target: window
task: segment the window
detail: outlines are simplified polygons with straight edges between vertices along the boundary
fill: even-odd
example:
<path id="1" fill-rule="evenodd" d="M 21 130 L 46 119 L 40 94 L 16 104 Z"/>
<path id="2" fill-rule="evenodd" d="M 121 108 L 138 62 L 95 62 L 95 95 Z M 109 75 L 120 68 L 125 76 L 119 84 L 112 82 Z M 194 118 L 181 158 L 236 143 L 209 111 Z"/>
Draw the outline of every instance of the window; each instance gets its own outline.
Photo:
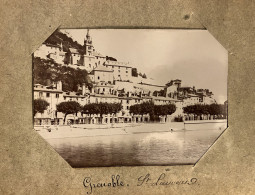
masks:
<path id="1" fill-rule="evenodd" d="M 128 71 L 125 72 L 128 73 Z"/>
<path id="2" fill-rule="evenodd" d="M 56 98 L 59 98 L 59 94 L 56 94 Z"/>
<path id="3" fill-rule="evenodd" d="M 46 97 L 50 97 L 50 93 L 46 93 Z"/>
<path id="4" fill-rule="evenodd" d="M 98 80 L 100 80 L 100 77 L 98 75 Z"/>
<path id="5" fill-rule="evenodd" d="M 105 88 L 103 88 L 103 93 L 105 90 Z"/>
<path id="6" fill-rule="evenodd" d="M 129 100 L 127 100 L 127 104 L 129 104 Z"/>
<path id="7" fill-rule="evenodd" d="M 39 97 L 42 97 L 43 96 L 43 92 L 39 92 Z"/>
<path id="8" fill-rule="evenodd" d="M 129 106 L 127 106 L 127 109 L 129 109 Z"/>
<path id="9" fill-rule="evenodd" d="M 66 100 L 66 97 L 64 97 L 64 100 Z"/>
<path id="10" fill-rule="evenodd" d="M 91 64 L 89 64 L 90 69 L 91 68 Z"/>

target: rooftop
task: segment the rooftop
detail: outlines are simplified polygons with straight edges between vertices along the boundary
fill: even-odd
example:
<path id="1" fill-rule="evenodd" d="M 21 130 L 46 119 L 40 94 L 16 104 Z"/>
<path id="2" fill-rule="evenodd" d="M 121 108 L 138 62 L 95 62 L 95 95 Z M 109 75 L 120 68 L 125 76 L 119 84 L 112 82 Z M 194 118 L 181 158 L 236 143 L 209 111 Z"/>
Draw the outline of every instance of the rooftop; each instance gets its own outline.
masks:
<path id="1" fill-rule="evenodd" d="M 94 71 L 98 71 L 109 72 L 113 72 L 113 70 L 111 70 L 108 68 L 102 65 L 98 65 L 95 69 L 92 70 Z"/>
<path id="2" fill-rule="evenodd" d="M 75 54 L 79 54 L 78 50 L 74 48 L 69 48 L 70 52 Z"/>
<path id="3" fill-rule="evenodd" d="M 48 86 L 46 86 L 39 84 L 35 84 L 34 87 L 34 91 L 50 92 L 64 93 L 62 92 L 64 91 L 58 90 L 54 88 L 53 89 Z"/>
<path id="4" fill-rule="evenodd" d="M 116 61 L 107 60 L 105 63 L 105 65 L 117 66 L 124 67 L 132 68 L 132 66 L 130 66 L 130 64 L 126 62 L 122 62 Z"/>

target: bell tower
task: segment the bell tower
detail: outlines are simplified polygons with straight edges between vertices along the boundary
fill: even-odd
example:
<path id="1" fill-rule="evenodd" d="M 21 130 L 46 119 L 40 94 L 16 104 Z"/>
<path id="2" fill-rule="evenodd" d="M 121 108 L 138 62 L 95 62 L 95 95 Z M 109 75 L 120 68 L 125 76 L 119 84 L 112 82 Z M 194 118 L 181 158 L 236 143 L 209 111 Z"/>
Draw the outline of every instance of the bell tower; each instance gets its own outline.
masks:
<path id="1" fill-rule="evenodd" d="M 85 55 L 92 55 L 92 53 L 94 49 L 92 42 L 92 39 L 89 33 L 89 29 L 87 29 L 86 39 L 85 37 L 84 41 Z"/>

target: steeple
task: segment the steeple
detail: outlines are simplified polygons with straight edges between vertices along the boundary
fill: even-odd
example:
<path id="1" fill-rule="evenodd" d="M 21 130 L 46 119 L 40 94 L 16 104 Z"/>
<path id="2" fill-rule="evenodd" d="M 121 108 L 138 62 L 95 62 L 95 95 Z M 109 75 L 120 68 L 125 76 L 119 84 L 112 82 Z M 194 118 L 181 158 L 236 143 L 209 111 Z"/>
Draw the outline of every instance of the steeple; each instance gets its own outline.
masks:
<path id="1" fill-rule="evenodd" d="M 85 55 L 91 55 L 93 52 L 94 48 L 92 43 L 92 39 L 89 33 L 89 29 L 87 29 L 86 39 L 85 37 L 84 41 Z"/>
<path id="2" fill-rule="evenodd" d="M 89 29 L 87 29 L 87 33 L 86 37 L 89 42 L 90 40 Z"/>

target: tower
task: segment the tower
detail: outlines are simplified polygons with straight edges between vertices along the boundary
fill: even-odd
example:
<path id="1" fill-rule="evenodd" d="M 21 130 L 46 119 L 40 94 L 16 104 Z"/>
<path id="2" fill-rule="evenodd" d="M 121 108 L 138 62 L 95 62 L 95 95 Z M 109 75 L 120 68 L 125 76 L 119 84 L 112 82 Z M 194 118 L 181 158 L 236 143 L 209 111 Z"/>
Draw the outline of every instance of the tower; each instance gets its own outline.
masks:
<path id="1" fill-rule="evenodd" d="M 92 55 L 92 53 L 94 49 L 92 42 L 92 39 L 89 33 L 89 29 L 87 29 L 86 39 L 85 37 L 84 41 L 85 55 Z"/>

